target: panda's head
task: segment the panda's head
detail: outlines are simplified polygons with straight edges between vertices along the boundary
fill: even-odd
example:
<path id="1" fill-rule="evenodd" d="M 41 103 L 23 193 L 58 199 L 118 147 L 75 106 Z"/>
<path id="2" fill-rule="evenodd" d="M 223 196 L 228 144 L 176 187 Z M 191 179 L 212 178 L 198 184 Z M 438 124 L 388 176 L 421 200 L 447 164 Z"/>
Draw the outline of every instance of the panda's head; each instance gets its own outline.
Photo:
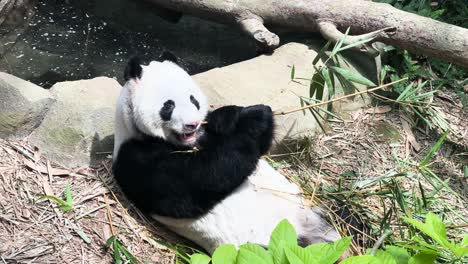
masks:
<path id="1" fill-rule="evenodd" d="M 208 110 L 207 99 L 198 86 L 189 75 L 188 73 L 174 63 L 169 61 L 165 61 L 161 62 L 153 61 L 148 65 L 142 65 L 138 58 L 132 58 L 125 69 L 125 78 L 127 82 L 124 88 L 128 92 L 125 103 L 129 111 L 128 115 L 137 131 L 149 136 L 159 137 L 178 145 L 187 146 L 191 146 L 195 144 L 200 134 L 200 126 L 206 115 Z"/>

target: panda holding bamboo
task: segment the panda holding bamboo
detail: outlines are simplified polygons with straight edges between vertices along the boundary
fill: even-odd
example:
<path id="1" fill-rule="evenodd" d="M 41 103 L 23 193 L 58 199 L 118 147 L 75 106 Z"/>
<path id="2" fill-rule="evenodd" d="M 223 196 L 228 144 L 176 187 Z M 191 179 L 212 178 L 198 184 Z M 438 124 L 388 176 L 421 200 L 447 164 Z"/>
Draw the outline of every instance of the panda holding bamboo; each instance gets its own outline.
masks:
<path id="1" fill-rule="evenodd" d="M 286 218 L 297 230 L 300 245 L 305 246 L 313 243 L 335 241 L 341 237 L 322 217 L 318 208 L 309 208 L 302 203 L 299 188 L 288 180 L 261 158 L 271 147 L 274 131 L 274 122 L 271 108 L 265 105 L 242 106 L 225 106 L 209 112 L 206 98 L 198 86 L 184 70 L 171 61 L 153 61 L 145 66 L 136 58 L 132 58 L 125 69 L 125 83 L 118 100 L 116 113 L 115 142 L 113 157 L 113 173 L 124 194 L 140 209 L 175 232 L 193 241 L 211 253 L 220 245 L 228 243 L 238 246 L 248 242 L 267 246 L 272 231 L 281 220 Z"/>

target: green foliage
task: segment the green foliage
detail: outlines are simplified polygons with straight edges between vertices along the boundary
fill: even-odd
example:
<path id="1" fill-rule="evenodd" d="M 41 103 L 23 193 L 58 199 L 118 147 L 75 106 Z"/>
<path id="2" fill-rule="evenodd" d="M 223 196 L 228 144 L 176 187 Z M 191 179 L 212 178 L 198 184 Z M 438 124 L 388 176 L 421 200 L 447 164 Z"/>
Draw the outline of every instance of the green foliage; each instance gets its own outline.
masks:
<path id="1" fill-rule="evenodd" d="M 454 89 L 460 97 L 464 106 L 468 106 L 468 99 L 463 91 L 463 87 L 468 83 L 466 79 L 467 73 L 463 68 L 439 60 L 412 55 L 408 51 L 396 49 L 388 45 L 385 50 L 388 50 L 389 65 L 382 66 L 382 71 L 386 72 L 386 76 L 393 80 L 408 76 L 410 81 L 419 79 L 431 81 L 431 85 L 436 88 L 443 87 Z M 399 9 L 410 12 L 455 25 L 468 28 L 468 5 L 466 0 L 453 0 L 443 1 L 421 0 L 374 0 L 377 2 L 388 3 Z M 404 88 L 404 84 L 399 84 L 395 89 L 396 92 L 401 92 Z M 381 74 L 381 81 L 385 80 L 385 74 Z"/>
<path id="2" fill-rule="evenodd" d="M 111 249 L 113 250 L 114 262 L 116 264 L 128 263 L 133 264 L 138 264 L 140 263 L 137 259 L 123 244 L 116 236 L 112 236 L 107 240 L 105 245 L 107 249 Z M 201 262 L 192 262 L 195 263 L 203 263 Z M 204 263 L 208 263 L 210 262 L 206 262 Z"/>
<path id="3" fill-rule="evenodd" d="M 404 221 L 411 225 L 423 234 L 423 238 L 427 237 L 431 239 L 435 242 L 437 246 L 435 246 L 417 238 L 413 239 L 414 243 L 421 252 L 421 258 L 428 258 L 439 255 L 443 257 L 448 258 L 450 263 L 455 263 L 458 261 L 468 260 L 468 247 L 466 244 L 466 235 L 461 243 L 456 243 L 448 240 L 446 226 L 438 216 L 431 212 L 426 215 L 424 223 L 412 218 L 403 217 Z M 408 243 L 407 246 L 411 248 L 412 243 Z M 427 263 L 425 262 L 414 262 L 417 263 Z"/>
<path id="4" fill-rule="evenodd" d="M 287 220 L 282 220 L 272 233 L 269 244 L 267 249 L 255 244 L 248 243 L 240 246 L 238 251 L 233 245 L 223 245 L 216 249 L 212 257 L 200 253 L 192 254 L 186 263 L 193 264 L 216 264 L 334 264 L 349 248 L 353 237 L 345 237 L 333 243 L 319 243 L 310 245 L 305 248 L 299 246 L 297 242 L 297 235 L 293 227 Z M 416 229 L 436 242 L 437 246 L 418 240 L 411 241 L 418 245 L 406 243 L 399 246 L 388 246 L 383 250 L 377 250 L 366 255 L 349 257 L 340 263 L 347 264 L 417 264 L 421 263 L 428 264 L 435 263 L 436 258 L 446 256 L 440 253 L 446 249 L 453 253 L 455 257 L 451 259 L 453 264 L 457 261 L 463 261 L 463 257 L 468 256 L 468 236 L 459 244 L 448 241 L 445 224 L 435 214 L 429 213 L 426 217 L 426 223 L 422 223 L 412 218 L 405 217 L 404 220 Z"/>
<path id="5" fill-rule="evenodd" d="M 297 77 L 295 66 L 292 67 L 290 75 L 292 81 L 302 84 L 301 81 L 309 82 L 309 97 L 299 96 L 301 106 L 310 105 L 319 102 L 329 100 L 335 96 L 337 92 L 335 88 L 335 79 L 339 82 L 345 94 L 350 94 L 358 91 L 355 84 L 361 84 L 367 86 L 375 86 L 375 84 L 357 72 L 352 71 L 340 66 L 342 60 L 341 52 L 356 46 L 364 44 L 372 40 L 371 38 L 347 45 L 343 45 L 350 30 L 348 29 L 342 39 L 334 45 L 332 50 L 328 52 L 331 42 L 329 42 L 321 49 L 313 60 L 312 64 L 315 71 L 313 75 L 309 78 Z M 338 119 L 341 119 L 332 113 L 332 105 L 330 103 L 325 107 L 308 108 L 308 110 L 313 116 L 323 131 L 325 131 L 322 121 L 326 121 L 327 116 L 331 116 Z M 323 65 L 319 63 L 320 59 L 324 61 Z M 329 66 L 327 62 L 332 62 L 333 66 Z"/>
<path id="6" fill-rule="evenodd" d="M 41 197 L 44 198 L 54 202 L 58 204 L 57 208 L 58 208 L 63 211 L 66 212 L 73 210 L 73 199 L 71 193 L 71 188 L 69 183 L 68 183 L 65 190 L 65 199 L 67 200 L 64 200 L 55 196 L 46 195 Z"/>

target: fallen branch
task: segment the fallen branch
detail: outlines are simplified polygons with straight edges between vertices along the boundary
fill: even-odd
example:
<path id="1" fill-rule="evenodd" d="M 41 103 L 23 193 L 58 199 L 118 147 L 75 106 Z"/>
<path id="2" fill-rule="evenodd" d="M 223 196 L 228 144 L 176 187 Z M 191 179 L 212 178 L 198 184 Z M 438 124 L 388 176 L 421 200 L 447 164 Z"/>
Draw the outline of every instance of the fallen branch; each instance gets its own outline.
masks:
<path id="1" fill-rule="evenodd" d="M 344 34 L 339 30 L 334 23 L 326 21 L 318 23 L 319 30 L 323 37 L 333 42 L 337 42 L 344 38 L 343 43 L 345 45 L 350 45 L 365 40 L 370 39 L 372 40 L 363 44 L 357 45 L 352 49 L 361 51 L 367 53 L 371 55 L 378 55 L 378 50 L 372 47 L 372 43 L 384 37 L 388 37 L 396 32 L 396 27 L 386 27 L 369 33 L 358 35 L 348 35 L 344 39 L 345 34 Z"/>
<path id="2" fill-rule="evenodd" d="M 277 47 L 279 42 L 279 37 L 267 29 L 273 27 L 289 28 L 296 31 L 311 32 L 319 32 L 330 40 L 336 40 L 348 27 L 354 35 L 348 40 L 351 42 L 370 37 L 377 41 L 431 57 L 445 60 L 468 68 L 468 29 L 445 23 L 395 8 L 388 4 L 361 0 L 350 1 L 346 0 L 291 0 L 287 1 L 267 0 L 242 0 L 230 1 L 208 0 L 143 0 L 156 5 L 161 9 L 167 9 L 196 16 L 239 27 L 260 45 L 271 50 Z"/>

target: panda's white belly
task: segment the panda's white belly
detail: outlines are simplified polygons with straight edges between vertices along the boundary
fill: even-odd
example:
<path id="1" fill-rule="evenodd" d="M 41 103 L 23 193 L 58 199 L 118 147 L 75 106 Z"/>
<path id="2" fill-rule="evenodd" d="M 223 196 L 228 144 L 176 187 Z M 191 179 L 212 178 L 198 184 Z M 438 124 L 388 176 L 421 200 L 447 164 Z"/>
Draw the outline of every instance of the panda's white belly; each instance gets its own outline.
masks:
<path id="1" fill-rule="evenodd" d="M 176 219 L 154 215 L 155 219 L 166 225 L 175 232 L 194 241 L 211 253 L 221 244 L 229 243 L 238 246 L 247 242 L 268 245 L 271 232 L 282 219 L 288 219 L 290 223 L 294 225 L 298 234 L 307 233 L 308 228 L 303 226 L 321 222 L 318 215 L 309 208 L 303 205 L 299 196 L 299 189 L 296 185 L 291 183 L 271 167 L 265 161 L 261 160 L 258 165 L 257 172 L 250 176 L 249 180 L 238 188 L 235 192 L 213 208 L 209 213 L 198 219 Z"/>

